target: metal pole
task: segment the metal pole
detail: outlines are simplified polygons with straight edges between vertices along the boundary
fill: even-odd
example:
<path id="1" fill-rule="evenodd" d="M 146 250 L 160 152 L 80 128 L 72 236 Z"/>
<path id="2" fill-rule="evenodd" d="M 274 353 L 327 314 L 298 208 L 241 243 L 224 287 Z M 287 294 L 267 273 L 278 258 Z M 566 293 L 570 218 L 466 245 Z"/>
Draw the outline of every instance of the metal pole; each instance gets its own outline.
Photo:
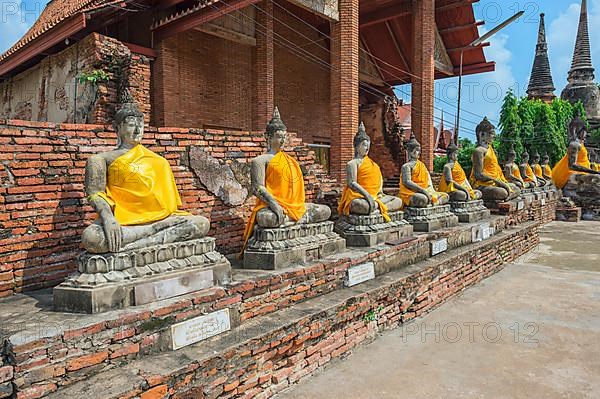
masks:
<path id="1" fill-rule="evenodd" d="M 458 85 L 458 99 L 456 119 L 455 128 L 455 142 L 458 143 L 460 123 L 461 98 L 462 86 L 463 61 L 464 49 L 462 49 L 460 55 L 459 80 Z"/>

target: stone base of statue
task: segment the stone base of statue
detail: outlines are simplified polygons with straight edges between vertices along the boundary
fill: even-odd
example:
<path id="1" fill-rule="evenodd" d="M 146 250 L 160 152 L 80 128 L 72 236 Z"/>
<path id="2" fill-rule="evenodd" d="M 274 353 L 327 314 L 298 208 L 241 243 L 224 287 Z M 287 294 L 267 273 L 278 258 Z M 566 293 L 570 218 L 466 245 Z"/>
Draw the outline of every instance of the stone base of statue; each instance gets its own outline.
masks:
<path id="1" fill-rule="evenodd" d="M 484 206 L 483 200 L 473 200 L 471 201 L 462 201 L 450 202 L 451 212 L 457 216 L 460 223 L 474 223 L 482 220 L 489 219 L 491 214 L 489 209 Z"/>
<path id="2" fill-rule="evenodd" d="M 582 220 L 587 220 L 600 221 L 600 176 L 592 174 L 574 174 L 569 179 L 569 180 L 563 189 L 563 196 L 570 197 L 575 204 L 582 209 Z"/>
<path id="3" fill-rule="evenodd" d="M 405 207 L 405 218 L 413 227 L 414 231 L 419 232 L 429 232 L 444 228 L 457 226 L 459 222 L 457 216 L 450 211 L 450 205 L 442 205 L 423 208 L 409 207 Z"/>
<path id="4" fill-rule="evenodd" d="M 346 241 L 334 232 L 334 223 L 330 221 L 317 223 L 301 224 L 277 228 L 263 228 L 256 226 L 244 252 L 243 267 L 249 269 L 278 270 L 297 264 L 302 264 L 334 254 L 344 250 L 346 246 Z"/>
<path id="5" fill-rule="evenodd" d="M 110 310 L 145 304 L 196 291 L 231 281 L 231 267 L 229 261 L 222 255 L 215 251 L 215 238 L 204 238 L 115 253 L 99 254 L 84 253 L 78 259 L 78 272 L 69 277 L 65 282 L 54 288 L 54 306 L 57 311 L 84 313 L 98 313 Z"/>
<path id="6" fill-rule="evenodd" d="M 386 222 L 383 217 L 379 212 L 371 215 L 341 215 L 335 227 L 336 232 L 346 239 L 346 245 L 353 247 L 369 247 L 393 241 L 397 241 L 401 238 L 411 236 L 413 232 L 413 226 L 405 220 L 403 220 L 404 212 L 389 212 L 390 222 Z"/>
<path id="7" fill-rule="evenodd" d="M 582 218 L 582 209 L 575 204 L 571 198 L 567 197 L 561 197 L 558 202 L 555 213 L 555 218 L 557 221 L 574 222 L 579 222 Z"/>
<path id="8" fill-rule="evenodd" d="M 532 204 L 534 200 L 538 199 L 537 197 L 537 193 L 535 188 L 525 188 L 527 189 L 522 189 L 520 195 L 520 199 L 525 201 L 525 206 L 528 207 Z"/>
<path id="9" fill-rule="evenodd" d="M 522 197 L 520 196 L 511 200 L 505 201 L 484 200 L 484 206 L 490 210 L 492 214 L 508 215 L 524 209 L 527 207 L 527 201 Z M 530 200 L 529 205 L 533 200 L 531 196 L 530 196 L 527 198 Z"/>

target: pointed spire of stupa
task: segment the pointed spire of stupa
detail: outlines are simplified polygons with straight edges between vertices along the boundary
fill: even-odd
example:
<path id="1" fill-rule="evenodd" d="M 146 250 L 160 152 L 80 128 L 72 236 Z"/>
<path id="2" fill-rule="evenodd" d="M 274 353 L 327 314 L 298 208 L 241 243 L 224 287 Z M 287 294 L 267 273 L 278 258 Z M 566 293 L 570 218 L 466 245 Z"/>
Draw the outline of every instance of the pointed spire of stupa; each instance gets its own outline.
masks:
<path id="1" fill-rule="evenodd" d="M 554 91 L 555 89 L 552 77 L 550 65 L 548 58 L 548 46 L 546 40 L 545 24 L 544 19 L 544 14 L 541 13 L 535 56 L 531 74 L 527 91 L 529 98 L 535 98 L 550 102 L 555 98 Z"/>
<path id="2" fill-rule="evenodd" d="M 572 63 L 568 78 L 569 82 L 576 81 L 594 81 L 594 69 L 592 64 L 589 34 L 588 27 L 587 0 L 582 0 L 578 29 Z"/>

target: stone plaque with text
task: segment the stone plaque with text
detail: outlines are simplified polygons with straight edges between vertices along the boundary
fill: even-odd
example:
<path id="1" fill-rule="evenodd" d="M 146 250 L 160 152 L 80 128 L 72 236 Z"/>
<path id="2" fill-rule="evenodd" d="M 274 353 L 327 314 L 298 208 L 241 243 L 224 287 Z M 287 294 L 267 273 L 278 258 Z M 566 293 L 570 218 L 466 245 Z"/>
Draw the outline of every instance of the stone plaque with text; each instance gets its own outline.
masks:
<path id="1" fill-rule="evenodd" d="M 351 267 L 347 271 L 347 275 L 346 286 L 350 287 L 361 283 L 375 278 L 375 271 L 373 262 L 366 263 Z"/>
<path id="2" fill-rule="evenodd" d="M 431 242 L 431 256 L 434 256 L 441 253 L 446 251 L 448 248 L 448 240 L 445 238 L 442 239 L 434 241 Z"/>
<path id="3" fill-rule="evenodd" d="M 176 350 L 230 330 L 231 328 L 229 309 L 227 308 L 209 314 L 193 318 L 171 326 L 171 349 Z"/>

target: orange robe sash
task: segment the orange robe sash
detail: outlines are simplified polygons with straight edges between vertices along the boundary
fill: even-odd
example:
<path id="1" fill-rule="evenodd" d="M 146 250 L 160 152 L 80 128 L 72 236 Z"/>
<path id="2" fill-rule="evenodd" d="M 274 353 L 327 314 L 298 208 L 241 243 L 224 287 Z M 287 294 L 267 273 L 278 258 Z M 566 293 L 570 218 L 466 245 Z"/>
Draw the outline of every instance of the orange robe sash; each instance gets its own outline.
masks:
<path id="1" fill-rule="evenodd" d="M 543 173 L 542 168 L 540 164 L 535 164 L 533 167 L 533 169 L 535 176 L 543 179 Z"/>
<path id="2" fill-rule="evenodd" d="M 413 183 L 426 190 L 432 196 L 432 204 L 435 205 L 438 203 L 441 196 L 433 187 L 430 175 L 424 163 L 419 160 L 417 160 L 412 172 L 411 179 Z M 400 179 L 400 190 L 399 195 L 403 202 L 404 206 L 409 206 L 410 200 L 415 193 L 403 184 L 401 174 Z"/>
<path id="3" fill-rule="evenodd" d="M 93 194 L 89 197 L 97 196 L 103 198 L 110 206 L 117 221 L 124 226 L 148 224 L 162 220 L 172 215 L 191 215 L 187 212 L 179 210 L 182 204 L 170 165 L 166 159 L 139 144 L 114 160 L 108 168 L 106 191 Z"/>
<path id="4" fill-rule="evenodd" d="M 529 164 L 526 164 L 526 174 L 524 180 L 526 182 L 534 182 L 536 181 L 534 172 L 532 168 Z"/>
<path id="5" fill-rule="evenodd" d="M 267 166 L 265 178 L 265 186 L 267 190 L 274 198 L 284 211 L 292 220 L 297 221 L 301 219 L 306 212 L 304 180 L 302 172 L 298 163 L 294 158 L 288 155 L 284 151 L 279 151 L 269 162 Z M 244 245 L 242 251 L 246 246 L 247 242 L 252 235 L 258 211 L 267 207 L 266 203 L 259 199 L 252 212 L 245 230 L 243 238 Z"/>
<path id="6" fill-rule="evenodd" d="M 552 169 L 547 163 L 545 166 L 544 164 L 544 169 L 545 175 L 550 177 L 551 179 L 552 177 Z"/>
<path id="7" fill-rule="evenodd" d="M 493 179 L 502 181 L 508 183 L 498 162 L 496 154 L 494 150 L 491 145 L 489 145 L 483 160 L 483 173 Z M 496 185 L 495 181 L 480 181 L 475 179 L 474 174 L 474 168 L 472 168 L 470 178 L 471 186 L 476 189 L 482 186 L 494 186 Z"/>
<path id="8" fill-rule="evenodd" d="M 453 182 L 447 183 L 446 179 L 444 174 L 443 174 L 440 182 L 439 191 L 443 192 L 450 193 L 457 191 L 454 185 L 454 182 L 461 186 L 466 188 L 468 191 L 471 199 L 475 199 L 475 193 L 469 182 L 463 169 L 459 162 L 455 160 L 452 170 L 452 176 Z"/>
<path id="9" fill-rule="evenodd" d="M 388 215 L 388 210 L 384 203 L 379 199 L 383 186 L 383 177 L 379 166 L 367 156 L 366 156 L 358 168 L 357 173 L 357 183 L 367 191 L 373 198 L 379 206 L 380 211 L 385 221 L 389 222 L 391 220 Z M 350 207 L 353 200 L 364 197 L 360 193 L 353 191 L 350 187 L 346 186 L 343 191 L 342 196 L 339 202 L 338 209 L 338 214 L 349 215 L 350 213 Z"/>
<path id="10" fill-rule="evenodd" d="M 574 171 L 569 168 L 568 151 L 560 161 L 556 164 L 552 170 L 552 177 L 555 184 L 558 188 L 562 189 L 566 184 L 570 176 L 574 174 L 580 174 L 584 172 L 580 172 Z M 590 168 L 590 162 L 588 156 L 588 152 L 584 145 L 582 145 L 581 149 L 578 153 L 577 160 L 577 164 L 584 167 Z"/>

